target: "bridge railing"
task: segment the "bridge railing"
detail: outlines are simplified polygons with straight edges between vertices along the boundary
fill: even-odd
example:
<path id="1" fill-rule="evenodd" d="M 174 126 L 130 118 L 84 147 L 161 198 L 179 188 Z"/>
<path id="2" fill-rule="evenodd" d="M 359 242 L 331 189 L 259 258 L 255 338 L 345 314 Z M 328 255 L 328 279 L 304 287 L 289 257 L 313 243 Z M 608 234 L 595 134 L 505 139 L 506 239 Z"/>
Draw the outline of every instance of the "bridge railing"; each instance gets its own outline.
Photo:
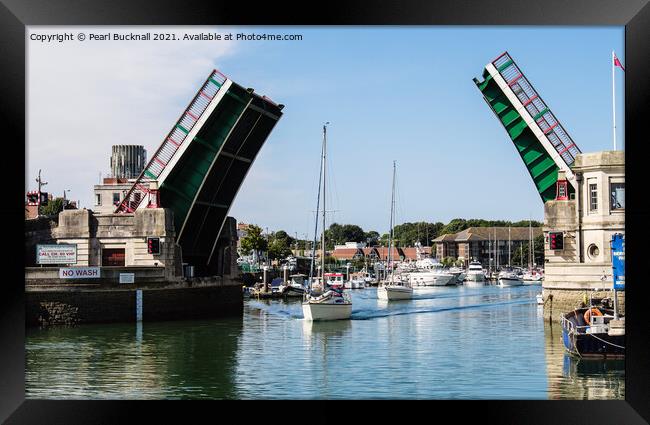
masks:
<path id="1" fill-rule="evenodd" d="M 545 103 L 507 52 L 504 52 L 493 61 L 492 63 L 507 84 L 537 124 L 567 165 L 571 166 L 575 160 L 576 155 L 580 153 L 581 151 Z"/>
<path id="2" fill-rule="evenodd" d="M 123 200 L 118 206 L 115 212 L 134 212 L 143 200 L 156 191 L 149 189 L 149 181 L 157 180 L 178 150 L 186 141 L 188 135 L 225 82 L 227 77 L 217 70 L 213 70 L 208 77 L 181 116 L 167 135 Z"/>

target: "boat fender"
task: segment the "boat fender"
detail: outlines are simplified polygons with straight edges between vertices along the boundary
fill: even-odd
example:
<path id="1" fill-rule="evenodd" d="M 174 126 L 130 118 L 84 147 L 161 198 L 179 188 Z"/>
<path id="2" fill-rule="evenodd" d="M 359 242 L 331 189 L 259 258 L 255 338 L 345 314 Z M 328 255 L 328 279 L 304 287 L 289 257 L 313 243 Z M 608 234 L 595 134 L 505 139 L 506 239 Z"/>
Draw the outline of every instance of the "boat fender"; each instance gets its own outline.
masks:
<path id="1" fill-rule="evenodd" d="M 584 317 L 586 323 L 589 324 L 590 322 L 591 314 L 593 314 L 596 316 L 602 316 L 603 314 L 597 308 L 593 307 L 592 307 L 585 312 L 583 317 Z"/>

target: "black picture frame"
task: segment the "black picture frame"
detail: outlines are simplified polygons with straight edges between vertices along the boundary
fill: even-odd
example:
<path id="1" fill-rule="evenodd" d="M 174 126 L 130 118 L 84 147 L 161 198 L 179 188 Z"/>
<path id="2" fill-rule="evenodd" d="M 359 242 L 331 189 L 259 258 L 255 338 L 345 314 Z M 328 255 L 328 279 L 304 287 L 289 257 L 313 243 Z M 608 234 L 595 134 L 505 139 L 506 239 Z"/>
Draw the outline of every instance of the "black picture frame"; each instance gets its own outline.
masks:
<path id="1" fill-rule="evenodd" d="M 416 1 L 388 2 L 333 1 L 298 8 L 289 3 L 262 3 L 190 1 L 179 2 L 122 0 L 89 2 L 81 0 L 1 0 L 0 9 L 0 93 L 5 152 L 2 156 L 6 182 L 12 183 L 11 175 L 26 175 L 24 145 L 17 141 L 25 141 L 25 30 L 28 25 L 546 25 L 579 26 L 614 25 L 625 26 L 625 102 L 627 207 L 626 212 L 627 272 L 630 283 L 626 291 L 627 344 L 625 400 L 609 401 L 429 401 L 409 403 L 407 418 L 456 421 L 475 420 L 491 424 L 641 424 L 650 422 L 649 321 L 644 309 L 645 291 L 642 270 L 644 225 L 650 217 L 649 203 L 643 200 L 643 156 L 648 143 L 645 114 L 650 98 L 648 69 L 650 64 L 650 7 L 647 0 L 608 1 L 604 0 L 548 0 L 543 2 L 508 0 L 473 2 L 454 1 L 421 3 Z M 316 410 L 320 414 L 309 421 L 352 421 L 351 412 L 359 412 L 364 423 L 389 418 L 381 403 L 342 402 L 340 412 L 329 402 L 278 401 L 268 402 L 260 409 L 237 402 L 149 401 L 61 401 L 25 400 L 24 303 L 24 266 L 18 241 L 23 237 L 24 215 L 17 209 L 24 201 L 24 188 L 7 183 L 4 194 L 10 198 L 1 211 L 7 254 L 3 268 L 11 272 L 3 279 L 0 296 L 0 420 L 12 423 L 116 423 L 153 422 L 198 423 L 203 416 L 219 422 L 301 421 Z M 545 54 L 550 53 L 547 46 L 530 46 Z"/>

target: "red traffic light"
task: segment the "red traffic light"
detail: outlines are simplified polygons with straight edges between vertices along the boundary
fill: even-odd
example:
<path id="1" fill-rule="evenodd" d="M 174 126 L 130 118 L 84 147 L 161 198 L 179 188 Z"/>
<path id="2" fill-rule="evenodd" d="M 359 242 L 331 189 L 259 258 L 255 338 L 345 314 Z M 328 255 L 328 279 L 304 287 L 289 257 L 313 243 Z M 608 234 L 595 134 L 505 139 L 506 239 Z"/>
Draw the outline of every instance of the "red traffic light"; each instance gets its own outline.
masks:
<path id="1" fill-rule="evenodd" d="M 549 235 L 550 249 L 553 250 L 562 250 L 563 248 L 563 233 L 561 232 L 550 232 Z"/>
<path id="2" fill-rule="evenodd" d="M 151 254 L 160 254 L 160 239 L 158 238 L 151 237 L 147 238 L 147 245 L 148 253 Z"/>

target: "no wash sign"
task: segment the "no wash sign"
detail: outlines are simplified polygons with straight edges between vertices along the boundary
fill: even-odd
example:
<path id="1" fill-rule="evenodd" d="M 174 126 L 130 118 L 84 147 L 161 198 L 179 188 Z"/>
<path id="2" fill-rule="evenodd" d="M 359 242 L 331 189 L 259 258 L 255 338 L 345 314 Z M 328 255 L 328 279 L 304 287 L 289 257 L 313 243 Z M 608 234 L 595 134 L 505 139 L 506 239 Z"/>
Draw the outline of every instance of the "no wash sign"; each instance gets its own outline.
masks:
<path id="1" fill-rule="evenodd" d="M 76 268 L 59 268 L 59 278 L 64 279 L 79 279 L 96 278 L 100 278 L 100 267 L 80 267 Z"/>

